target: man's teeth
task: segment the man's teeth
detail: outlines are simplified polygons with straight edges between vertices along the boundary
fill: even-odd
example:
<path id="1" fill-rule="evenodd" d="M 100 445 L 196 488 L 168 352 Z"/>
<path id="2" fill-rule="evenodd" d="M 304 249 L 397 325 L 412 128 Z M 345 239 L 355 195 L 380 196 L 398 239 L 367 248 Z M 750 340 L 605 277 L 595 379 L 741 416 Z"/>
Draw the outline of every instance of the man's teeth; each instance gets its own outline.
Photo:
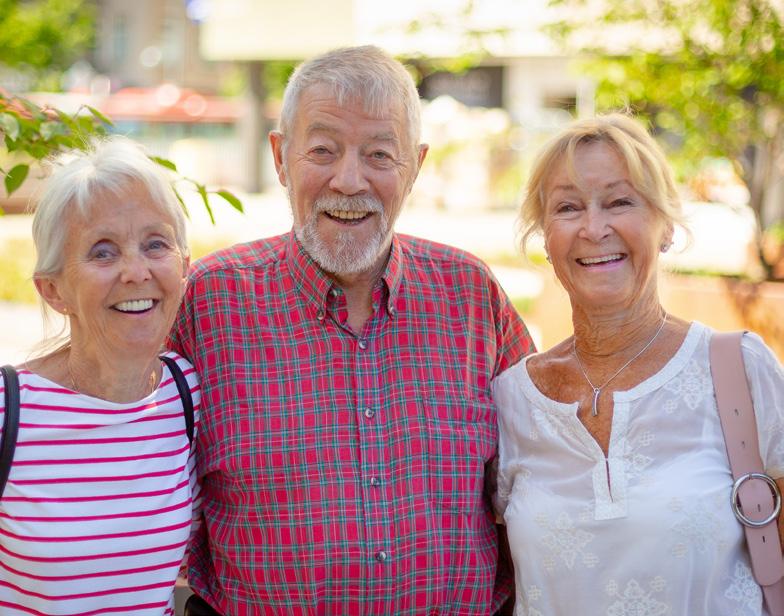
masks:
<path id="1" fill-rule="evenodd" d="M 328 210 L 327 213 L 332 217 L 340 219 L 349 220 L 354 220 L 363 218 L 368 215 L 368 212 L 353 211 L 339 210 Z"/>
<path id="2" fill-rule="evenodd" d="M 153 305 L 153 299 L 144 299 L 142 300 L 133 300 L 121 302 L 114 306 L 116 309 L 125 312 L 142 312 L 151 309 Z"/>
<path id="3" fill-rule="evenodd" d="M 585 258 L 579 259 L 580 264 L 588 265 L 608 262 L 617 260 L 621 259 L 624 255 L 618 253 L 597 257 Z"/>

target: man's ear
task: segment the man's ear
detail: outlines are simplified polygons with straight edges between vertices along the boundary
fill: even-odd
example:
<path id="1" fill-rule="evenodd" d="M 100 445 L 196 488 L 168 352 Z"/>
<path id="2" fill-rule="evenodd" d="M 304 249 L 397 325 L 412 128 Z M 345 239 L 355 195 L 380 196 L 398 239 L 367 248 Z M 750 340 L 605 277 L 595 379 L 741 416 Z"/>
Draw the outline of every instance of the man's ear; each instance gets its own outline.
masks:
<path id="1" fill-rule="evenodd" d="M 283 153 L 284 135 L 279 131 L 270 131 L 269 136 L 269 141 L 271 148 L 276 171 L 281 185 L 285 187 L 287 186 L 287 179 L 285 171 L 285 166 L 283 158 Z"/>
<path id="2" fill-rule="evenodd" d="M 420 144 L 419 149 L 417 160 L 417 176 L 419 172 L 429 150 L 429 144 L 422 143 L 424 144 Z"/>
<path id="3" fill-rule="evenodd" d="M 52 309 L 61 314 L 68 314 L 68 307 L 67 303 L 59 291 L 57 279 L 52 277 L 34 277 L 34 284 L 37 291 L 41 297 Z"/>
<path id="4" fill-rule="evenodd" d="M 420 144 L 418 150 L 416 158 L 416 167 L 412 175 L 409 187 L 408 188 L 408 192 L 410 192 L 421 168 L 425 158 L 429 149 L 429 144 Z"/>

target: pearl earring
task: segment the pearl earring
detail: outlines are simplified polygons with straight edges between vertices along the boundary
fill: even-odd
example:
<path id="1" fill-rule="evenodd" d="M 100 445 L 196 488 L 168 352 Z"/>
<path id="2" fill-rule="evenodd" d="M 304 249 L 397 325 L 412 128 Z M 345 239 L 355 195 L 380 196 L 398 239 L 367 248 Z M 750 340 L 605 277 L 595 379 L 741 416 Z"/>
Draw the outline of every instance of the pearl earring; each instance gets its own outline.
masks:
<path id="1" fill-rule="evenodd" d="M 546 261 L 551 264 L 552 264 L 552 262 L 551 258 L 549 254 L 546 254 Z"/>
<path id="2" fill-rule="evenodd" d="M 660 246 L 660 250 L 662 253 L 666 253 L 671 247 L 673 243 L 674 242 L 670 241 L 665 243 L 664 243 Z"/>

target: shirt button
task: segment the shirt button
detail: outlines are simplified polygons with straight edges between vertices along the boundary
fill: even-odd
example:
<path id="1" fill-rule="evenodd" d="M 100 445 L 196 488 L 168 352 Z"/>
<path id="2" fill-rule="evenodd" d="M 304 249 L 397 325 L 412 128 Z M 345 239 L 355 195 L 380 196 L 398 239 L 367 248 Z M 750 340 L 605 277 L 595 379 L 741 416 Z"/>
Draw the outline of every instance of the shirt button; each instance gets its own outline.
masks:
<path id="1" fill-rule="evenodd" d="M 323 311 L 319 311 L 317 315 L 317 319 L 320 321 L 323 321 L 325 317 L 325 312 Z"/>
<path id="2" fill-rule="evenodd" d="M 334 288 L 333 287 L 330 291 L 330 294 L 334 297 L 336 297 L 338 295 L 338 291 Z"/>
<path id="3" fill-rule="evenodd" d="M 394 317 L 396 313 L 396 309 L 393 307 L 389 307 L 388 312 L 390 316 Z"/>
<path id="4" fill-rule="evenodd" d="M 388 555 L 385 551 L 381 550 L 382 551 L 378 551 L 375 555 L 375 559 L 379 562 L 382 563 L 384 562 L 388 559 Z"/>
<path id="5" fill-rule="evenodd" d="M 359 348 L 362 350 L 368 349 L 367 348 L 368 345 L 366 340 L 364 339 L 360 339 L 358 343 Z"/>
<path id="6" fill-rule="evenodd" d="M 377 487 L 380 486 L 381 482 L 377 477 L 371 477 L 370 482 L 371 486 Z"/>
<path id="7" fill-rule="evenodd" d="M 369 419 L 371 419 L 375 416 L 375 412 L 373 409 L 369 408 L 365 408 L 364 411 L 364 416 Z"/>

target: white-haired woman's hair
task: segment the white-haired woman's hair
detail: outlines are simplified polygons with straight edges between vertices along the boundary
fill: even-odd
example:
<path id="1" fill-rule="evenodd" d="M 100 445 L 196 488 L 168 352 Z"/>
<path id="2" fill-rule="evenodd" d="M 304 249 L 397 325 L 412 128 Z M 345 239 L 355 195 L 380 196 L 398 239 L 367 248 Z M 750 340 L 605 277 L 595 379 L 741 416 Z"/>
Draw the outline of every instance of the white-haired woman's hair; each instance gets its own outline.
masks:
<path id="1" fill-rule="evenodd" d="M 95 199 L 107 193 L 118 194 L 130 184 L 136 184 L 147 191 L 152 200 L 173 223 L 177 245 L 184 257 L 189 255 L 186 237 L 185 218 L 168 176 L 162 167 L 151 159 L 140 145 L 125 137 L 117 135 L 93 140 L 85 151 L 70 152 L 52 160 L 53 170 L 36 205 L 32 228 L 37 257 L 33 277 L 55 276 L 62 271 L 67 217 L 74 212 L 83 218 L 88 216 Z"/>
<path id="2" fill-rule="evenodd" d="M 369 115 L 379 118 L 397 105 L 401 105 L 407 121 L 410 146 L 415 149 L 419 145 L 421 126 L 420 99 L 412 77 L 402 64 L 378 47 L 369 45 L 336 49 L 307 61 L 300 65 L 290 77 L 285 91 L 278 128 L 283 136 L 284 150 L 293 125 L 302 93 L 313 85 L 324 85 L 329 88 L 339 105 L 358 102 Z"/>

